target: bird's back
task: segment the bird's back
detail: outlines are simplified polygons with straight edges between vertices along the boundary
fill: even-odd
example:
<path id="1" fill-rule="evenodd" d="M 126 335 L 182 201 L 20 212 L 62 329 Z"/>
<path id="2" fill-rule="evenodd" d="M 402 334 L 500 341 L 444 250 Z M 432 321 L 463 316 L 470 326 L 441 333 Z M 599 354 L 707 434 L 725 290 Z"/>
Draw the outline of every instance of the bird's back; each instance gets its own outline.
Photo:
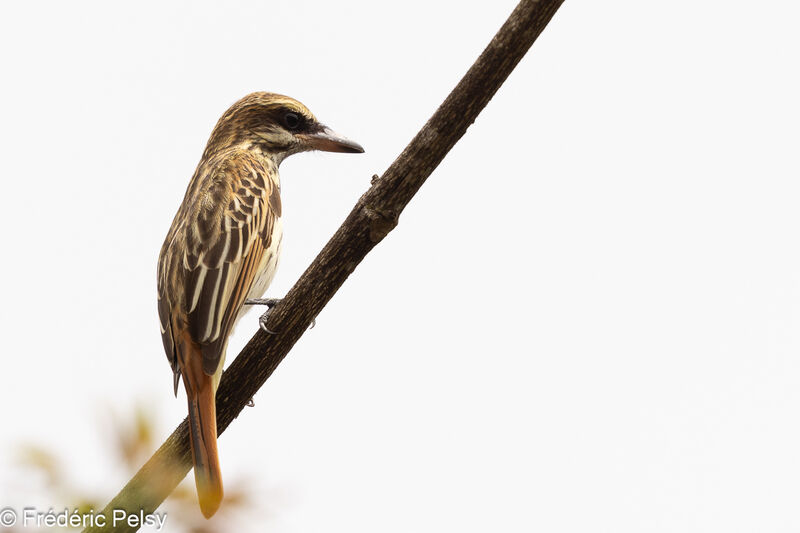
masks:
<path id="1" fill-rule="evenodd" d="M 165 349 L 174 371 L 178 371 L 175 339 L 178 331 L 187 331 L 191 339 L 202 347 L 205 371 L 209 374 L 215 373 L 221 365 L 226 341 L 237 319 L 245 298 L 261 296 L 274 275 L 280 249 L 281 237 L 279 185 L 277 164 L 247 149 L 233 149 L 215 155 L 199 165 L 189 185 L 183 204 L 176 215 L 160 253 L 158 271 L 159 316 Z"/>

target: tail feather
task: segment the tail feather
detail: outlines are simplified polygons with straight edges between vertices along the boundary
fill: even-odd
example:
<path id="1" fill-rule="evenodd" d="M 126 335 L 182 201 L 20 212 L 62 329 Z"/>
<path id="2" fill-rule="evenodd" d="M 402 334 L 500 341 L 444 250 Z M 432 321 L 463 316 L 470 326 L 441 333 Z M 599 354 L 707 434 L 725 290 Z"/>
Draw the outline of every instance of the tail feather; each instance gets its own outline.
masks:
<path id="1" fill-rule="evenodd" d="M 197 392 L 194 398 L 190 397 L 188 401 L 189 424 L 194 464 L 194 471 L 195 479 L 201 511 L 206 518 L 213 516 L 220 506 L 223 496 L 222 480 L 217 448 L 217 434 L 215 404 L 215 393 L 211 376 L 206 376 L 207 381 Z"/>
<path id="2" fill-rule="evenodd" d="M 217 433 L 215 400 L 217 381 L 214 375 L 207 375 L 203 369 L 203 359 L 200 347 L 185 335 L 178 351 L 181 372 L 186 390 L 188 402 L 188 414 L 190 437 L 194 466 L 195 479 L 201 511 L 206 518 L 213 516 L 220 506 L 223 496 L 223 487 L 217 447 Z"/>

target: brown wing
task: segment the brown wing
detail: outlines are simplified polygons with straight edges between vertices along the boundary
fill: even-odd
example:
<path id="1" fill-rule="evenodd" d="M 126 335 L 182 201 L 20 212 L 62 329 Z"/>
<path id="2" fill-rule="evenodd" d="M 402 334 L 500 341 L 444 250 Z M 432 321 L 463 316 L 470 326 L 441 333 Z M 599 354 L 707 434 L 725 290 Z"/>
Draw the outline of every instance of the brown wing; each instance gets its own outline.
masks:
<path id="1" fill-rule="evenodd" d="M 262 262 L 265 251 L 270 249 L 272 230 L 281 208 L 269 200 L 277 197 L 277 185 L 270 177 L 277 169 L 245 152 L 238 151 L 221 160 L 218 164 L 201 165 L 191 183 L 187 195 L 163 246 L 159 266 L 159 312 L 165 349 L 174 371 L 178 372 L 173 329 L 186 327 L 192 339 L 202 347 L 203 369 L 209 376 L 218 370 L 231 329 Z"/>

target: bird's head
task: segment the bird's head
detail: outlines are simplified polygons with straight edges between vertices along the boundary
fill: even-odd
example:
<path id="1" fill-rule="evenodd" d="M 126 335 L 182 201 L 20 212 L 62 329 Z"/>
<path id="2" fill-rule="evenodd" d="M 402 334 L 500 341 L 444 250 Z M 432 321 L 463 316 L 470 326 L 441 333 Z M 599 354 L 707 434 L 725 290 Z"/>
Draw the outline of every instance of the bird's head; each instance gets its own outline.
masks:
<path id="1" fill-rule="evenodd" d="M 295 99 L 274 93 L 256 92 L 246 96 L 231 106 L 219 120 L 212 133 L 205 153 L 209 155 L 223 149 L 242 145 L 258 150 L 278 163 L 291 154 L 312 150 L 353 153 L 363 153 L 364 149 L 357 143 L 339 135 L 317 120 L 307 107 Z"/>

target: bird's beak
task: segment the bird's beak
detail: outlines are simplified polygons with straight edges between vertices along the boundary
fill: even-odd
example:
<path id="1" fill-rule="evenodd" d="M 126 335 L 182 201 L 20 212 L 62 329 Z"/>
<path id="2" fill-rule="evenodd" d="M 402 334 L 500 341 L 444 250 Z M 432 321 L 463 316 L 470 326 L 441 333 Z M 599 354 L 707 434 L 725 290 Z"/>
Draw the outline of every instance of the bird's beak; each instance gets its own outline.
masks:
<path id="1" fill-rule="evenodd" d="M 304 144 L 312 149 L 331 152 L 356 153 L 363 153 L 364 149 L 361 145 L 338 134 L 327 127 L 323 126 L 322 130 L 316 133 L 298 134 L 296 136 L 301 139 Z"/>

